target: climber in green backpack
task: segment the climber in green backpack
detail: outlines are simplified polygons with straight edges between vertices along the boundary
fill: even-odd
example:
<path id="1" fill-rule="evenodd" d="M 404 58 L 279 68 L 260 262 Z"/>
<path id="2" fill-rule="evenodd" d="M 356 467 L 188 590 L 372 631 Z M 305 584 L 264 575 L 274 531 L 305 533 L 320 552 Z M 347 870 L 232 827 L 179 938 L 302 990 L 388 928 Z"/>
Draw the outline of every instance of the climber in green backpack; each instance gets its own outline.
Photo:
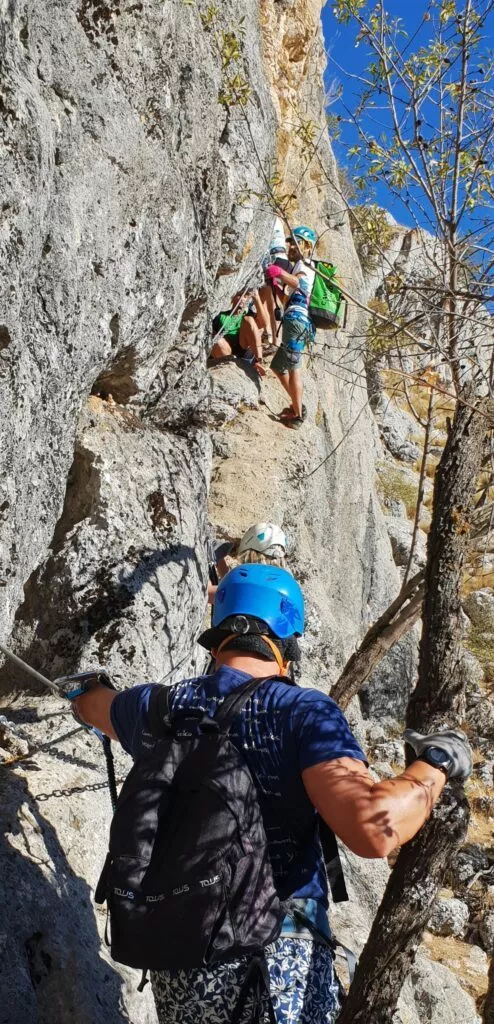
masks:
<path id="1" fill-rule="evenodd" d="M 265 276 L 274 288 L 287 291 L 288 297 L 285 305 L 281 345 L 270 365 L 291 400 L 290 405 L 282 410 L 279 420 L 293 429 L 300 428 L 306 416 L 306 409 L 302 402 L 303 388 L 301 373 L 301 361 L 304 350 L 314 342 L 316 328 L 333 329 L 341 324 L 345 303 L 335 278 L 337 268 L 332 264 L 311 259 L 317 239 L 315 232 L 307 226 L 299 226 L 293 230 L 292 235 L 287 241 L 289 245 L 288 256 L 295 266 L 289 271 L 274 263 L 265 268 Z"/>
<path id="2" fill-rule="evenodd" d="M 290 405 L 281 411 L 280 421 L 293 429 L 299 428 L 305 420 L 306 410 L 302 402 L 303 388 L 301 372 L 301 361 L 306 347 L 313 342 L 315 335 L 315 328 L 309 312 L 309 305 L 315 274 L 311 261 L 311 256 L 317 237 L 313 230 L 305 226 L 301 226 L 294 229 L 289 240 L 288 258 L 296 264 L 290 272 L 273 263 L 264 269 L 267 280 L 274 283 L 275 287 L 286 288 L 288 295 L 284 311 L 281 344 L 270 365 L 291 400 Z"/>

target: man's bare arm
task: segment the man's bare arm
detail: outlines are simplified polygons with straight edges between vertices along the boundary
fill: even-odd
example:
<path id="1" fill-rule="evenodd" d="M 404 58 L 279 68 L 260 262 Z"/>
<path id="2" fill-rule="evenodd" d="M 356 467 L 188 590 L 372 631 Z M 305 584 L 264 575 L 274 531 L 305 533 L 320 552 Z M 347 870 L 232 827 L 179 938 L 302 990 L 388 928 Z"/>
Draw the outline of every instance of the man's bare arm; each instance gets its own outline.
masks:
<path id="1" fill-rule="evenodd" d="M 416 761 L 398 777 L 375 783 L 363 762 L 345 757 L 319 764 L 305 770 L 302 774 L 303 783 L 310 800 L 333 831 L 355 853 L 364 857 L 385 857 L 396 847 L 411 839 L 427 820 L 445 785 L 446 777 L 442 771 L 422 761 Z"/>
<path id="2" fill-rule="evenodd" d="M 306 276 L 302 270 L 296 274 L 291 273 L 280 268 L 279 269 L 279 278 L 283 284 L 295 290 L 299 288 L 300 282 L 300 278 Z"/>
<path id="3" fill-rule="evenodd" d="M 75 699 L 77 713 L 81 719 L 89 725 L 94 726 L 113 740 L 119 740 L 111 724 L 110 711 L 113 701 L 117 695 L 116 691 L 105 686 L 99 685 L 85 693 Z"/>

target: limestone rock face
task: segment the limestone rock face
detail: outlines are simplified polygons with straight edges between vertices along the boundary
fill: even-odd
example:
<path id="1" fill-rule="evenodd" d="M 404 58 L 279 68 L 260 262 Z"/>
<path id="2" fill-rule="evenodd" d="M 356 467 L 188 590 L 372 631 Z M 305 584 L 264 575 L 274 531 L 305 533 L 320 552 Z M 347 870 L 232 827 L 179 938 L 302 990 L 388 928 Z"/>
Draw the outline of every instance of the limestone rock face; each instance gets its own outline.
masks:
<path id="1" fill-rule="evenodd" d="M 409 521 L 401 520 L 395 517 L 390 517 L 386 519 L 388 532 L 390 538 L 395 564 L 401 567 L 405 567 L 408 563 L 412 543 L 413 529 Z M 411 573 L 412 577 L 419 569 L 424 567 L 426 559 L 426 546 L 423 532 L 419 531 L 417 537 L 412 565 Z"/>
<path id="2" fill-rule="evenodd" d="M 461 849 L 456 856 L 454 864 L 450 865 L 450 871 L 454 886 L 459 887 L 469 882 L 476 874 L 485 872 L 489 869 L 490 863 L 489 857 L 479 844 L 473 843 L 469 843 Z"/>
<path id="3" fill-rule="evenodd" d="M 245 206 L 238 203 L 246 187 L 259 193 L 276 144 L 273 110 L 264 76 L 257 1 L 226 0 L 220 9 L 225 29 L 245 16 L 243 64 L 252 93 L 249 126 L 239 109 L 226 110 L 219 101 L 222 82 L 221 62 L 196 8 L 178 0 L 132 4 L 16 0 L 1 7 L 2 79 L 0 90 L 4 137 L 0 175 L 2 202 L 0 240 L 0 637 L 49 677 L 102 661 L 123 685 L 195 670 L 205 657 L 193 648 L 205 608 L 207 515 L 210 451 L 206 427 L 209 392 L 206 364 L 209 319 L 252 274 L 267 246 L 272 219 L 253 196 Z M 1 926 L 2 965 L 0 991 L 10 1024 L 120 1024 L 121 1020 L 151 1024 L 156 1018 L 150 995 L 137 996 L 135 974 L 110 964 L 101 944 L 105 917 L 93 909 L 92 894 L 106 851 L 110 810 L 99 743 L 78 730 L 59 701 L 46 696 L 4 665 L 0 685 L 7 722 L 1 757 L 16 764 L 1 771 L 2 877 L 8 889 Z M 117 775 L 123 779 L 129 762 L 123 758 Z"/>
<path id="4" fill-rule="evenodd" d="M 256 1 L 223 3 L 221 12 L 226 25 L 245 15 L 244 55 L 253 92 L 252 139 L 238 110 L 229 115 L 217 100 L 222 84 L 218 57 L 195 9 L 181 2 L 100 5 L 89 0 L 54 3 L 13 1 L 3 11 L 2 93 L 5 133 L 0 182 L 2 213 L 0 289 L 0 440 L 4 470 L 1 477 L 0 620 L 4 637 L 22 598 L 22 585 L 44 557 L 62 509 L 67 477 L 72 462 L 78 412 L 93 387 L 111 394 L 116 401 L 155 411 L 166 393 L 162 420 L 179 427 L 193 418 L 204 387 L 205 326 L 207 313 L 235 288 L 235 274 L 247 271 L 265 248 L 269 228 L 265 214 L 259 215 L 255 202 L 244 208 L 236 204 L 242 188 L 261 186 L 261 163 L 268 163 L 275 140 L 270 103 L 263 77 Z"/>
<path id="5" fill-rule="evenodd" d="M 490 910 L 486 914 L 480 927 L 480 936 L 484 950 L 490 955 L 494 954 L 494 910 Z"/>
<path id="6" fill-rule="evenodd" d="M 17 614 L 13 638 L 17 646 L 22 645 L 25 659 L 33 666 L 50 666 L 52 676 L 65 675 L 76 664 L 82 667 L 111 663 L 112 678 L 118 686 L 146 679 L 173 678 L 174 669 L 186 676 L 197 666 L 189 638 L 200 630 L 205 605 L 197 596 L 203 594 L 207 570 L 205 549 L 208 527 L 205 516 L 210 461 L 208 440 L 202 431 L 190 429 L 186 439 L 143 423 L 134 413 L 91 396 L 80 419 L 73 465 L 70 471 L 63 512 L 56 529 L 48 559 L 26 584 L 24 601 Z"/>
<path id="7" fill-rule="evenodd" d="M 475 627 L 486 633 L 490 633 L 494 634 L 494 592 L 489 587 L 473 592 L 466 597 L 463 603 L 464 610 Z"/>
<path id="8" fill-rule="evenodd" d="M 480 1024 L 481 1017 L 477 1013 L 474 999 L 463 990 L 453 972 L 439 963 L 430 961 L 421 950 L 411 968 L 410 975 L 403 988 L 402 998 L 406 999 L 406 1008 L 402 1010 L 402 1024 L 456 1024 L 460 1021 L 465 1024 Z"/>
<path id="9" fill-rule="evenodd" d="M 386 448 L 395 458 L 405 462 L 416 462 L 421 454 L 417 445 L 411 441 L 410 437 L 416 435 L 417 428 L 416 423 L 410 415 L 394 406 L 384 395 L 378 395 L 373 403 L 373 410 L 378 422 L 381 437 Z"/>
<path id="10" fill-rule="evenodd" d="M 213 432 L 214 459 L 210 514 L 219 538 L 238 539 L 251 523 L 268 519 L 278 521 L 290 539 L 289 565 L 303 586 L 307 609 L 307 629 L 301 644 L 303 654 L 301 681 L 328 692 L 364 630 L 391 599 L 393 583 L 399 585 L 382 512 L 374 493 L 372 466 L 361 457 L 362 447 L 371 444 L 375 429 L 371 413 L 365 412 L 333 457 L 331 453 L 361 409 L 343 386 L 309 371 L 305 378 L 305 397 L 309 415 L 301 431 L 291 431 L 273 416 L 285 403 L 280 386 L 271 376 L 263 381 L 260 399 L 242 367 L 229 364 L 213 368 L 213 409 L 224 395 L 245 395 L 235 416 Z M 226 457 L 221 440 L 227 438 Z"/>
<path id="11" fill-rule="evenodd" d="M 431 919 L 428 926 L 431 931 L 438 935 L 446 936 L 450 935 L 460 937 L 464 935 L 469 918 L 469 910 L 467 904 L 460 900 L 454 898 L 450 899 L 446 899 L 441 897 L 435 901 L 433 908 Z"/>

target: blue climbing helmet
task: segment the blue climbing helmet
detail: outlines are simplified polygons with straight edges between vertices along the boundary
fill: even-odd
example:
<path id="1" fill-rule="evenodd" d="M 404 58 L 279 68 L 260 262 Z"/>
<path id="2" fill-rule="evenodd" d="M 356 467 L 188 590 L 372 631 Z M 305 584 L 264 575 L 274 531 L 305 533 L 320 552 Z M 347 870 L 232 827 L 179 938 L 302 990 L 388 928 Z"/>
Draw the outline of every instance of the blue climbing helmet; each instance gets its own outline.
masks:
<path id="1" fill-rule="evenodd" d="M 277 638 L 284 639 L 294 636 L 301 636 L 304 630 L 304 600 L 301 588 L 290 572 L 279 567 L 261 564 L 246 564 L 234 568 L 221 581 L 216 592 L 212 615 L 212 626 L 218 628 L 227 619 L 233 616 L 249 616 L 259 619 L 266 624 Z"/>
<path id="2" fill-rule="evenodd" d="M 300 225 L 302 226 L 295 227 L 292 232 L 292 237 L 297 240 L 301 239 L 307 242 L 312 246 L 316 245 L 317 240 L 317 236 L 315 232 L 310 228 L 304 225 Z"/>

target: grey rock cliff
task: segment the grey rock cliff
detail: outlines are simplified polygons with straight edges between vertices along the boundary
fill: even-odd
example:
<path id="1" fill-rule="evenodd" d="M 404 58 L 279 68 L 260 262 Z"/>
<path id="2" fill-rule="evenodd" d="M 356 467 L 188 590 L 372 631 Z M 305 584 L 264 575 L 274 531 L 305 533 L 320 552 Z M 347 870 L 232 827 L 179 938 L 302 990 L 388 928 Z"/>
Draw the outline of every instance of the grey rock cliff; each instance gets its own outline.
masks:
<path id="1" fill-rule="evenodd" d="M 178 0 L 122 6 L 82 0 L 61 4 L 12 2 L 3 11 L 1 87 L 5 154 L 1 167 L 2 225 L 0 371 L 2 476 L 0 502 L 2 518 L 0 603 L 2 628 L 6 636 L 30 573 L 43 560 L 62 509 L 67 477 L 73 458 L 77 417 L 82 404 L 93 389 L 111 393 L 118 403 L 132 402 L 144 414 L 161 410 L 161 422 L 176 428 L 192 419 L 204 393 L 204 324 L 214 302 L 232 290 L 244 247 L 251 247 L 251 262 L 263 251 L 269 226 L 254 206 L 239 208 L 236 203 L 242 188 L 260 186 L 260 170 L 246 126 L 238 111 L 230 115 L 219 104 L 220 64 L 195 10 Z M 262 74 L 257 3 L 252 0 L 242 7 L 247 27 L 244 49 L 254 95 L 251 128 L 261 162 L 268 163 L 274 138 L 270 104 Z M 222 4 L 224 19 L 239 20 L 238 4 Z M 216 276 L 227 273 L 227 279 L 216 289 Z"/>
<path id="2" fill-rule="evenodd" d="M 226 26 L 245 15 L 244 58 L 252 94 L 249 130 L 239 110 L 228 112 L 217 100 L 222 83 L 218 57 L 195 9 L 178 0 L 121 5 L 80 0 L 65 3 L 13 1 L 1 9 L 3 152 L 1 168 L 0 355 L 0 637 L 49 676 L 104 661 L 122 684 L 193 670 L 197 663 L 192 641 L 204 614 L 210 445 L 204 425 L 209 386 L 205 370 L 208 318 L 251 273 L 267 243 L 271 219 L 255 200 L 241 207 L 237 200 L 246 187 L 259 191 L 275 145 L 274 119 L 263 70 L 257 1 L 223 3 L 221 14 Z M 155 1017 L 150 996 L 136 996 L 133 972 L 117 971 L 102 951 L 103 916 L 95 913 L 91 895 L 106 848 L 109 806 L 99 745 L 74 729 L 66 711 L 6 665 L 0 681 L 7 716 L 32 751 L 31 758 L 1 771 L 2 869 L 8 893 L 2 918 L 0 992 L 9 1024 L 153 1022 Z"/>

